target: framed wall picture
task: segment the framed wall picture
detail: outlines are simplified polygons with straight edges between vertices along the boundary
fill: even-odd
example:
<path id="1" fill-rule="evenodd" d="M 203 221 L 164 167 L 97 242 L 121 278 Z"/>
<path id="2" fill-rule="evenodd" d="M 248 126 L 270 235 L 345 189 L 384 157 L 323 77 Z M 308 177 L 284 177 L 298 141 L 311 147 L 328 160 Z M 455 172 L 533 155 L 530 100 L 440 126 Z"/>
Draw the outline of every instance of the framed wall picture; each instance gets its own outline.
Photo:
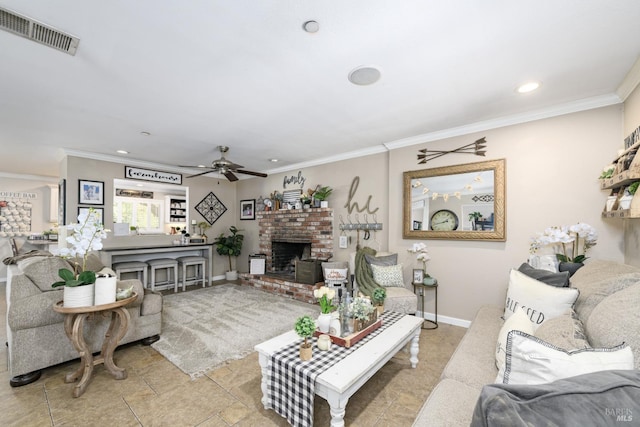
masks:
<path id="1" fill-rule="evenodd" d="M 98 181 L 81 180 L 79 182 L 79 193 L 78 202 L 79 204 L 102 205 L 104 204 L 104 182 Z"/>
<path id="2" fill-rule="evenodd" d="M 58 225 L 66 225 L 66 179 L 61 179 L 58 184 Z"/>
<path id="3" fill-rule="evenodd" d="M 96 213 L 96 215 L 99 220 L 101 224 L 104 224 L 104 208 L 93 208 Z M 88 214 L 90 209 L 92 208 L 88 207 L 78 207 L 78 216 L 79 216 L 84 213 Z"/>
<path id="4" fill-rule="evenodd" d="M 421 269 L 413 269 L 413 283 L 423 283 L 424 275 L 424 271 Z"/>
<path id="5" fill-rule="evenodd" d="M 255 199 L 250 199 L 246 200 L 240 200 L 240 220 L 255 220 Z"/>

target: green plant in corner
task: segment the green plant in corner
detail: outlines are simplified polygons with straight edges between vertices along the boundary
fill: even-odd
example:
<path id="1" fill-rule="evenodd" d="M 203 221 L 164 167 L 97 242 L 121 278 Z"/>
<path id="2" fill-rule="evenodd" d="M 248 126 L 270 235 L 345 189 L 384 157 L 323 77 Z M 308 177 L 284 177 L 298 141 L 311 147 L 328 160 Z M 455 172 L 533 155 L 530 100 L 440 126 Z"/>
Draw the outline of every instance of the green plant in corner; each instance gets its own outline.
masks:
<path id="1" fill-rule="evenodd" d="M 72 244 L 71 248 L 64 248 L 60 250 L 60 254 L 64 257 L 82 257 L 82 265 L 80 265 L 76 259 L 73 263 L 74 271 L 65 268 L 58 270 L 58 275 L 62 280 L 54 283 L 52 287 L 57 287 L 62 286 L 73 287 L 93 284 L 96 280 L 96 276 L 95 272 L 86 270 L 86 265 L 89 252 L 93 250 L 98 251 L 102 249 L 102 239 L 107 237 L 106 234 L 108 230 L 105 230 L 95 210 L 91 207 L 88 211 L 79 215 L 77 224 L 71 224 L 67 226 L 67 230 L 73 230 L 73 233 L 65 240 Z"/>
<path id="2" fill-rule="evenodd" d="M 233 271 L 232 261 L 232 257 L 236 257 L 240 255 L 243 243 L 244 236 L 238 232 L 242 231 L 233 226 L 230 227 L 231 235 L 226 236 L 222 232 L 213 242 L 216 246 L 216 250 L 219 255 L 228 256 L 229 264 L 229 271 Z"/>
<path id="3" fill-rule="evenodd" d="M 640 181 L 635 181 L 637 182 L 634 182 L 630 185 L 629 185 L 628 189 L 627 189 L 630 195 L 635 195 L 639 185 L 640 185 Z"/>
<path id="4" fill-rule="evenodd" d="M 297 334 L 304 339 L 303 347 L 307 348 L 311 346 L 307 339 L 312 337 L 316 329 L 315 321 L 308 315 L 304 315 L 296 320 L 294 329 Z"/>

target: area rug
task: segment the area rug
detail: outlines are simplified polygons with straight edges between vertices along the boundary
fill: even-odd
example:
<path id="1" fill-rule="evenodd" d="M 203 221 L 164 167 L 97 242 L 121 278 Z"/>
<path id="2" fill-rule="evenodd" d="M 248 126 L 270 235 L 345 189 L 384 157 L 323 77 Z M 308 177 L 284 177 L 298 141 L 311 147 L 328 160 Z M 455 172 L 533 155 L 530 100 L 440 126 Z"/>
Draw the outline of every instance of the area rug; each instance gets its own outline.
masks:
<path id="1" fill-rule="evenodd" d="M 250 287 L 231 284 L 225 284 L 197 290 L 166 295 L 163 301 L 162 327 L 161 338 L 151 346 L 193 379 L 229 360 L 242 358 L 252 352 L 255 345 L 292 329 L 296 319 L 305 314 L 317 316 L 319 312 L 318 306 L 278 296 Z"/>

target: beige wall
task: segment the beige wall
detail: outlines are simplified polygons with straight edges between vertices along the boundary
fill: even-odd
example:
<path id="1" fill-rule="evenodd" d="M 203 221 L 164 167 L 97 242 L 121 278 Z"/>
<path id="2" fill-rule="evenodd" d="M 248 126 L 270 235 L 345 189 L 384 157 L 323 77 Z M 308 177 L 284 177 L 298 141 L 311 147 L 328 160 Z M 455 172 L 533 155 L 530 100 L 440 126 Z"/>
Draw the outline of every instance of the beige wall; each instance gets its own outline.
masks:
<path id="1" fill-rule="evenodd" d="M 625 232 L 625 262 L 632 265 L 640 266 L 640 219 L 630 219 L 624 220 Z M 623 139 L 640 126 L 640 87 L 637 87 L 627 99 L 624 105 L 624 128 Z"/>
<path id="2" fill-rule="evenodd" d="M 355 251 L 358 235 L 353 231 L 345 234 L 352 239 L 348 249 L 339 249 L 339 233 L 340 216 L 346 224 L 349 213 L 346 205 L 352 183 L 355 177 L 360 177 L 360 181 L 352 201 L 357 203 L 359 208 L 363 210 L 370 195 L 369 211 L 379 210 L 375 213 L 378 222 L 383 224 L 383 231 L 372 233 L 368 242 L 363 239 L 364 234 L 360 232 L 360 244 L 384 250 L 388 247 L 387 232 L 390 226 L 388 219 L 388 208 L 387 204 L 389 188 L 387 183 L 388 169 L 388 153 L 381 153 L 325 165 L 300 169 L 272 175 L 264 179 L 255 179 L 243 180 L 238 183 L 238 201 L 245 199 L 256 199 L 260 196 L 267 197 L 276 190 L 280 192 L 300 188 L 299 185 L 288 184 L 283 190 L 283 181 L 285 177 L 298 176 L 298 171 L 305 178 L 304 191 L 319 185 L 333 187 L 333 192 L 328 199 L 329 205 L 334 211 L 334 261 L 347 261 L 351 252 Z M 245 248 L 239 258 L 240 271 L 248 271 L 248 254 L 258 252 L 258 221 L 245 221 L 238 221 L 238 227 L 245 230 Z M 353 209 L 350 215 L 351 221 L 355 222 L 357 210 Z M 364 215 L 368 211 L 364 211 L 358 214 L 359 221 L 364 222 Z M 374 222 L 372 214 L 367 214 L 368 222 Z"/>
<path id="3" fill-rule="evenodd" d="M 421 267 L 407 250 L 415 241 L 402 239 L 402 171 L 419 169 L 415 155 L 420 148 L 453 149 L 485 136 L 488 143 L 487 159 L 506 158 L 507 194 L 507 240 L 503 242 L 487 242 L 432 240 L 426 241 L 432 257 L 427 267 L 429 273 L 439 279 L 439 317 L 445 321 L 470 320 L 479 306 L 486 303 L 503 304 L 509 270 L 527 260 L 530 237 L 549 226 L 586 222 L 597 228 L 600 236 L 597 246 L 592 249 L 590 256 L 623 261 L 623 223 L 615 220 L 603 221 L 599 216 L 607 194 L 599 189 L 598 176 L 603 167 L 613 159 L 623 140 L 623 120 L 636 122 L 629 128 L 634 129 L 640 118 L 637 90 L 628 101 L 623 115 L 622 105 L 587 111 L 389 151 L 384 153 L 271 175 L 267 179 L 252 178 L 235 183 L 204 177 L 184 180 L 190 188 L 190 215 L 199 221 L 203 218 L 194 210 L 194 206 L 212 190 L 229 209 L 207 233 L 211 239 L 235 224 L 244 231 L 246 242 L 238 263 L 239 271 L 247 271 L 247 255 L 258 250 L 258 222 L 239 220 L 238 204 L 240 200 L 265 197 L 275 190 L 283 191 L 283 177 L 301 174 L 306 180 L 303 189 L 312 188 L 319 184 L 334 187 L 329 203 L 334 210 L 334 260 L 346 260 L 356 246 L 356 232 L 348 233 L 353 241 L 348 249 L 338 249 L 339 217 L 347 222 L 347 201 L 351 184 L 356 176 L 360 178 L 360 184 L 353 200 L 362 207 L 371 195 L 370 209 L 377 209 L 376 219 L 383 224 L 383 231 L 373 234 L 370 241 L 361 243 L 381 250 L 398 252 L 400 261 L 405 265 L 405 278 L 409 281 L 411 269 Z M 105 181 L 105 206 L 112 206 L 112 178 L 123 178 L 124 169 L 122 164 L 70 157 L 63 162 L 61 176 L 67 178 L 68 192 L 67 203 L 70 214 L 77 212 L 77 183 L 79 178 Z M 447 155 L 426 166 L 433 167 L 485 160 L 479 157 Z M 224 258 L 215 255 L 214 276 L 222 275 L 226 269 Z M 427 295 L 427 311 L 433 312 L 433 295 Z M 110 209 L 105 209 L 107 225 L 112 221 Z M 285 189 L 300 188 L 290 183 Z M 350 217 L 355 221 L 355 211 Z"/>
<path id="4" fill-rule="evenodd" d="M 434 240 L 426 241 L 432 258 L 427 265 L 428 272 L 439 280 L 439 315 L 470 320 L 480 305 L 489 303 L 502 305 L 505 297 L 509 270 L 527 261 L 530 237 L 550 226 L 586 222 L 595 227 L 600 235 L 597 246 L 590 251 L 590 256 L 622 261 L 622 225 L 618 222 L 604 222 L 599 216 L 607 194 L 599 190 L 598 176 L 605 164 L 609 162 L 621 144 L 621 106 L 615 106 L 517 125 L 391 151 L 389 187 L 396 190 L 402 187 L 402 171 L 420 169 L 416 160 L 417 149 L 427 147 L 434 149 L 453 149 L 485 136 L 488 144 L 486 160 L 506 158 L 506 242 L 498 242 Z M 390 223 L 396 227 L 390 230 L 390 248 L 403 254 L 415 241 L 402 239 L 402 196 L 399 191 L 390 191 Z M 433 167 L 485 160 L 476 156 L 446 155 L 426 166 Z M 411 257 L 405 257 L 409 269 L 420 267 Z M 427 307 L 434 307 L 432 300 Z"/>
<path id="5" fill-rule="evenodd" d="M 105 223 L 108 228 L 113 222 L 113 197 L 114 193 L 113 182 L 114 178 L 124 179 L 124 165 L 117 163 L 68 156 L 66 160 L 67 194 L 67 222 L 74 222 L 77 215 L 78 199 L 78 180 L 83 179 L 101 181 L 105 182 Z M 183 186 L 189 186 L 189 218 L 199 222 L 205 220 L 195 209 L 196 205 L 212 191 L 225 206 L 227 210 L 213 225 L 206 233 L 210 240 L 221 233 L 227 233 L 230 226 L 236 224 L 237 212 L 236 184 L 230 183 L 225 179 L 221 180 L 206 177 L 186 178 L 183 174 Z M 149 244 L 171 244 L 176 236 L 113 236 L 111 233 L 104 243 L 105 247 L 118 247 L 143 246 Z M 224 275 L 226 268 L 226 260 L 218 256 L 214 256 L 213 271 L 214 276 Z"/>
<path id="6" fill-rule="evenodd" d="M 599 216 L 607 194 L 599 189 L 598 177 L 603 167 L 610 161 L 622 143 L 622 106 L 613 106 L 494 130 L 391 151 L 386 153 L 301 170 L 306 180 L 305 189 L 320 184 L 336 188 L 329 200 L 335 211 L 335 260 L 346 260 L 355 247 L 355 241 L 347 250 L 338 249 L 339 215 L 346 219 L 345 205 L 352 178 L 359 175 L 361 183 L 355 199 L 362 204 L 372 194 L 371 208 L 380 207 L 376 217 L 384 224 L 384 231 L 377 236 L 378 245 L 373 245 L 373 241 L 361 243 L 396 252 L 405 267 L 405 279 L 410 280 L 412 269 L 422 267 L 407 250 L 415 241 L 402 239 L 402 171 L 420 169 L 416 159 L 417 150 L 428 146 L 435 149 L 454 149 L 486 135 L 488 143 L 488 159 L 506 158 L 507 168 L 507 242 L 488 242 L 433 240 L 426 241 L 433 259 L 427 264 L 428 272 L 439 280 L 439 315 L 454 322 L 458 319 L 470 320 L 479 306 L 486 303 L 503 304 L 506 291 L 508 271 L 526 261 L 531 237 L 550 226 L 586 222 L 597 228 L 600 236 L 598 243 L 590 252 L 590 256 L 623 261 L 622 223 L 614 221 L 604 222 Z M 243 180 L 238 185 L 238 200 L 266 196 L 274 190 L 282 191 L 283 176 L 298 175 L 295 170 L 261 179 Z M 239 227 L 245 230 L 246 244 L 240 262 L 240 270 L 246 271 L 248 253 L 257 252 L 257 221 L 238 221 Z M 441 158 L 426 166 L 433 167 L 480 161 L 484 158 L 449 155 Z M 433 294 L 427 296 L 427 311 L 433 311 Z M 354 242 L 356 233 L 350 233 Z"/>

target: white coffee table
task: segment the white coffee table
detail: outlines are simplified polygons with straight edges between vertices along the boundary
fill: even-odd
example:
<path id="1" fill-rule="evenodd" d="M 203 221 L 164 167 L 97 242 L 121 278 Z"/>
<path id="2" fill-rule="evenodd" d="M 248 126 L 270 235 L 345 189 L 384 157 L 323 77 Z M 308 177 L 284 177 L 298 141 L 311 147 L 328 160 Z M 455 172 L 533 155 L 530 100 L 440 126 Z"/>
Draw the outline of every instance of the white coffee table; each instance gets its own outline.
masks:
<path id="1" fill-rule="evenodd" d="M 379 370 L 386 362 L 411 341 L 410 354 L 410 360 L 412 368 L 416 367 L 418 362 L 419 340 L 423 319 L 407 314 L 384 330 L 378 335 L 318 376 L 316 380 L 315 394 L 327 400 L 330 406 L 332 427 L 344 427 L 344 416 L 349 398 Z M 255 346 L 255 350 L 259 352 L 259 361 L 262 372 L 262 379 L 261 386 L 263 395 L 262 402 L 267 408 L 267 394 L 268 362 L 271 355 L 286 345 L 299 339 L 293 330 Z M 314 354 L 320 350 L 314 346 Z"/>

